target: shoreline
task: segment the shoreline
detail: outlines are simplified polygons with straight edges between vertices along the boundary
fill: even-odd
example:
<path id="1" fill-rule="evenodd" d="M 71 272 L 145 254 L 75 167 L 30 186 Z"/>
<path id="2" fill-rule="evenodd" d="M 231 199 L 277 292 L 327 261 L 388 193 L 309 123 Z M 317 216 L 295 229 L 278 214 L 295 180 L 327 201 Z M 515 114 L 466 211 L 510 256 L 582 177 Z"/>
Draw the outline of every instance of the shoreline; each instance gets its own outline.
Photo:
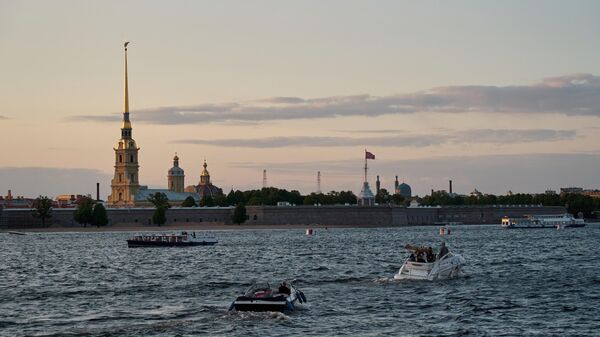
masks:
<path id="1" fill-rule="evenodd" d="M 415 226 L 371 225 L 322 225 L 318 224 L 308 225 L 295 224 L 269 225 L 253 225 L 247 224 L 237 225 L 215 224 L 197 224 L 150 226 L 130 225 L 121 225 L 98 227 L 89 226 L 87 227 L 49 227 L 27 228 L 14 228 L 0 229 L 0 233 L 18 232 L 25 233 L 51 233 L 74 232 L 80 233 L 111 232 L 147 232 L 168 231 L 191 230 L 199 231 L 256 230 L 266 230 L 305 229 L 309 228 L 314 229 L 345 228 L 378 228 L 401 227 L 413 227 Z"/>

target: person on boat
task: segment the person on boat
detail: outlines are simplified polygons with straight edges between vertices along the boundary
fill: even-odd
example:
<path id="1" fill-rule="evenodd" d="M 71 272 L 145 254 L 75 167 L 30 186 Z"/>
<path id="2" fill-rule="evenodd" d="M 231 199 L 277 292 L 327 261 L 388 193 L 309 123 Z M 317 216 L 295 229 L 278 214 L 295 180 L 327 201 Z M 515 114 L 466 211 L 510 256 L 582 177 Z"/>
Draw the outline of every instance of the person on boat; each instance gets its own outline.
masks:
<path id="1" fill-rule="evenodd" d="M 287 285 L 287 283 L 286 282 L 282 282 L 279 287 L 278 290 L 279 293 L 287 294 L 287 295 L 291 294 L 291 291 Z"/>
<path id="2" fill-rule="evenodd" d="M 435 260 L 435 254 L 434 256 L 432 247 L 428 247 L 427 250 L 426 254 L 426 258 L 428 263 L 433 263 Z"/>
<path id="3" fill-rule="evenodd" d="M 438 259 L 441 258 L 447 254 L 448 254 L 449 251 L 447 247 L 446 246 L 444 241 L 442 241 L 440 248 L 440 250 L 438 254 Z"/>
<path id="4" fill-rule="evenodd" d="M 416 261 L 416 258 L 414 252 L 411 252 L 409 259 L 409 261 L 414 262 Z"/>

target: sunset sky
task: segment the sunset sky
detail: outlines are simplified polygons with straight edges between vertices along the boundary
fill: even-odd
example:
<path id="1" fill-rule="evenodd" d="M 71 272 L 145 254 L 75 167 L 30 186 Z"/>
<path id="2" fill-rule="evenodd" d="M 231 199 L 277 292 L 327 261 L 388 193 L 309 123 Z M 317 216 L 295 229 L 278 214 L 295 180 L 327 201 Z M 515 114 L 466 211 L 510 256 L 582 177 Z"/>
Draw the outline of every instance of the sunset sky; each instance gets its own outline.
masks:
<path id="1" fill-rule="evenodd" d="M 269 185 L 308 193 L 316 190 L 316 172 L 322 171 L 322 190 L 360 190 L 365 148 L 376 155 L 369 172 L 371 187 L 379 174 L 384 188 L 392 189 L 395 175 L 412 186 L 414 194 L 424 195 L 432 189 L 447 189 L 447 179 L 453 179 L 455 192 L 467 193 L 476 188 L 485 193 L 536 192 L 568 186 L 600 189 L 600 1 L 144 1 L 0 1 L 0 141 L 3 145 L 0 163 L 0 192 L 27 196 L 94 193 L 96 180 L 101 183 L 103 199 L 108 195 L 123 106 L 123 41 L 129 41 L 129 89 L 133 136 L 140 148 L 140 182 L 151 187 L 166 187 L 166 175 L 176 151 L 186 175 L 186 185 L 197 184 L 205 157 L 214 183 L 225 190 L 261 188 L 263 168 L 268 171 Z"/>

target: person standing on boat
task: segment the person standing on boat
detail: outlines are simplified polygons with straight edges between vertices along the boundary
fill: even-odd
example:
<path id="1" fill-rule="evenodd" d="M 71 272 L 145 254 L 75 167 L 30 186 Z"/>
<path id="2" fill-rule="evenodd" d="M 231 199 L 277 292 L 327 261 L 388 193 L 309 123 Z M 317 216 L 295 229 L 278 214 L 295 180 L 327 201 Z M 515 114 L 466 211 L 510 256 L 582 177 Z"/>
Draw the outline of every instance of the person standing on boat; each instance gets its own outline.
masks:
<path id="1" fill-rule="evenodd" d="M 444 256 L 449 252 L 447 247 L 446 246 L 444 241 L 442 241 L 440 248 L 440 250 L 438 254 L 438 259 L 442 258 Z"/>

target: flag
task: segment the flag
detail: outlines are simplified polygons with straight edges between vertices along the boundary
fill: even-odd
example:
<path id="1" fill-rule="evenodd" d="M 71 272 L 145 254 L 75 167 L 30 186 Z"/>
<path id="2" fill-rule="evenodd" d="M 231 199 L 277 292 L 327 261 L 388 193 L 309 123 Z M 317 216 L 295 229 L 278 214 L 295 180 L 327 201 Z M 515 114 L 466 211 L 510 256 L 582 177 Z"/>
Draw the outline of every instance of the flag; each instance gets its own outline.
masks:
<path id="1" fill-rule="evenodd" d="M 366 159 L 373 159 L 373 160 L 375 159 L 375 155 L 370 152 L 366 151 Z"/>

